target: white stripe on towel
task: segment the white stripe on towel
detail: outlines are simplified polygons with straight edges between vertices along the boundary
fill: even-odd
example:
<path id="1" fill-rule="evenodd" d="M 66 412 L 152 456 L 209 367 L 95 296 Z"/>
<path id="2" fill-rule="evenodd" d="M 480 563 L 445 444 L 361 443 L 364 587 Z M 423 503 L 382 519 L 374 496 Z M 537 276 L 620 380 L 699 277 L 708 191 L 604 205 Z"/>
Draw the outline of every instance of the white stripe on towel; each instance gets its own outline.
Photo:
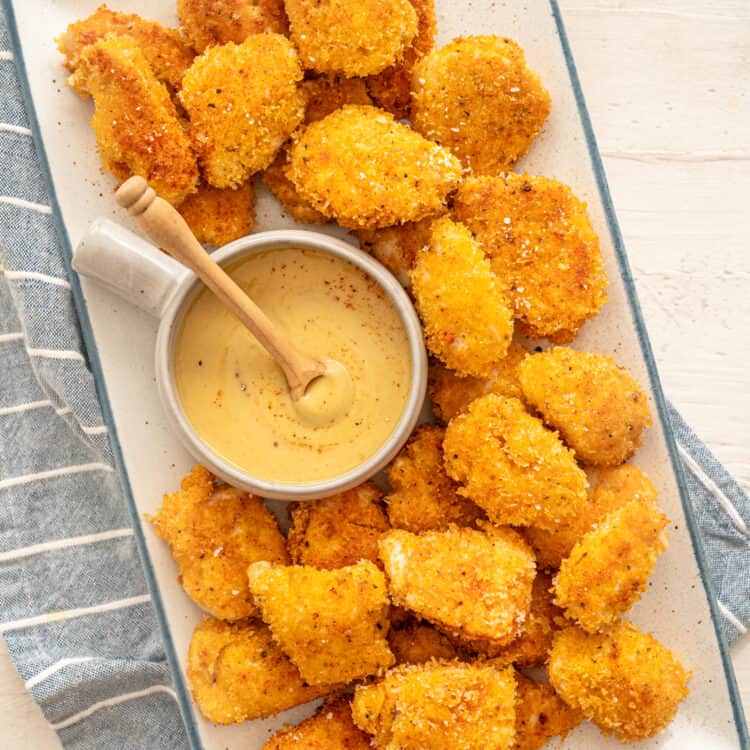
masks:
<path id="1" fill-rule="evenodd" d="M 90 716 L 100 709 L 117 705 L 121 703 L 125 702 L 157 693 L 162 693 L 170 695 L 176 702 L 177 698 L 173 689 L 167 686 L 161 685 L 154 685 L 154 686 L 141 690 L 123 694 L 97 702 L 86 709 L 62 721 L 50 724 L 53 730 L 59 731 Z"/>
<path id="2" fill-rule="evenodd" d="M 13 52 L 8 50 L 4 50 L 0 51 L 0 60 L 8 61 L 12 61 L 14 58 Z"/>
<path id="3" fill-rule="evenodd" d="M 24 484 L 55 477 L 73 474 L 100 471 L 112 472 L 113 468 L 107 464 L 99 462 L 62 467 L 31 474 L 8 478 L 0 481 L 0 489 Z"/>
<path id="4" fill-rule="evenodd" d="M 31 130 L 28 128 L 8 123 L 0 122 L 0 132 L 8 132 L 27 136 L 31 136 L 32 134 Z"/>
<path id="5" fill-rule="evenodd" d="M 94 435 L 103 434 L 107 433 L 108 429 L 106 425 L 99 425 L 95 426 L 81 426 L 81 430 L 85 433 L 89 435 Z"/>
<path id="6" fill-rule="evenodd" d="M 11 414 L 52 406 L 51 400 L 41 400 L 40 401 L 30 402 L 22 404 L 0 408 L 0 415 Z"/>
<path id="7" fill-rule="evenodd" d="M 750 537 L 750 530 L 737 510 L 729 499 L 714 481 L 709 477 L 705 473 L 684 447 L 678 441 L 677 445 L 678 451 L 695 477 L 715 498 L 723 508 L 739 531 L 746 536 Z"/>
<path id="8" fill-rule="evenodd" d="M 40 349 L 35 348 L 27 348 L 28 356 L 55 359 L 85 361 L 83 355 L 79 352 L 75 350 Z"/>
<path id="9" fill-rule="evenodd" d="M 60 660 L 31 678 L 25 682 L 25 687 L 29 690 L 44 680 L 64 667 L 75 664 L 83 663 L 94 660 L 95 657 L 87 656 L 83 657 L 64 658 Z"/>
<path id="10" fill-rule="evenodd" d="M 22 340 L 24 336 L 23 332 L 10 332 L 12 333 L 0 334 L 0 343 L 8 342 L 13 341 Z"/>
<path id="11" fill-rule="evenodd" d="M 17 197 L 0 195 L 0 203 L 11 205 L 19 208 L 23 208 L 35 211 L 44 214 L 51 214 L 51 207 L 48 205 L 25 200 Z"/>
<path id="12" fill-rule="evenodd" d="M 33 626 L 65 621 L 71 619 L 99 613 L 106 612 L 147 603 L 151 597 L 147 594 L 134 597 L 126 598 L 88 607 L 53 612 L 21 619 L 0 624 L 0 634 Z"/>
<path id="13" fill-rule="evenodd" d="M 134 532 L 132 528 L 121 528 L 92 534 L 50 541 L 0 553 L 0 562 L 23 558 L 50 551 L 92 544 L 104 541 L 132 536 Z"/>
<path id="14" fill-rule="evenodd" d="M 9 271 L 7 270 L 3 272 L 7 279 L 14 280 L 34 280 L 70 289 L 70 283 L 66 280 L 62 278 L 32 271 Z"/>
<path id="15" fill-rule="evenodd" d="M 55 411 L 58 416 L 62 416 L 70 414 L 72 410 L 71 409 L 70 407 L 62 407 L 60 408 L 56 408 Z"/>
<path id="16" fill-rule="evenodd" d="M 726 606 L 717 598 L 717 603 L 721 613 L 727 621 L 729 621 L 741 635 L 746 633 L 747 629 Z"/>

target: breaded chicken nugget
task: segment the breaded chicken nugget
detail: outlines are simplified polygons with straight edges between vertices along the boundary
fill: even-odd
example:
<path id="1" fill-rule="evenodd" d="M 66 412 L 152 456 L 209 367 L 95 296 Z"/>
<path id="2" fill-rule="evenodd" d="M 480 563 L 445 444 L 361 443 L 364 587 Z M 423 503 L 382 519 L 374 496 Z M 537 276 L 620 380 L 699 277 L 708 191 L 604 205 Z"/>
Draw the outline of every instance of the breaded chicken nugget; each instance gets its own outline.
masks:
<path id="1" fill-rule="evenodd" d="M 396 664 L 422 664 L 434 660 L 449 660 L 459 657 L 459 650 L 448 637 L 426 622 L 411 619 L 407 624 L 391 629 L 388 638 L 391 649 L 396 659 Z"/>
<path id="2" fill-rule="evenodd" d="M 128 36 L 134 39 L 136 44 L 148 62 L 157 80 L 167 85 L 173 91 L 178 90 L 185 71 L 192 63 L 194 56 L 193 52 L 183 41 L 177 29 L 166 28 L 157 22 L 144 19 L 135 14 L 128 14 L 110 10 L 106 4 L 102 4 L 88 17 L 69 25 L 66 30 L 57 40 L 58 49 L 65 57 L 65 65 L 72 73 L 77 69 L 81 52 L 87 46 L 111 34 Z M 86 89 L 79 89 L 79 93 L 86 94 Z"/>
<path id="3" fill-rule="evenodd" d="M 575 197 L 569 187 L 548 178 L 514 174 L 507 174 L 497 177 L 469 177 L 454 196 L 453 216 L 473 232 L 492 262 L 493 269 L 508 287 L 515 313 L 523 332 L 532 337 L 549 337 L 557 343 L 570 342 L 584 323 L 595 316 L 606 301 L 606 277 L 598 238 L 591 225 L 584 202 Z"/>
<path id="4" fill-rule="evenodd" d="M 257 562 L 248 568 L 250 588 L 276 641 L 297 667 L 305 680 L 312 685 L 343 683 L 366 676 L 380 674 L 395 662 L 386 640 L 388 625 L 388 595 L 384 575 L 373 562 L 363 561 L 351 566 L 328 571 L 300 566 L 288 567 Z"/>
<path id="5" fill-rule="evenodd" d="M 554 580 L 555 603 L 564 609 L 567 617 L 575 620 L 587 632 L 596 632 L 615 622 L 638 600 L 645 589 L 658 557 L 667 547 L 665 528 L 670 520 L 652 503 L 633 500 L 607 515 L 596 527 L 583 536 L 560 566 L 560 570 Z"/>
<path id="6" fill-rule="evenodd" d="M 136 174 L 144 177 L 157 194 L 174 204 L 178 204 L 198 188 L 198 170 L 195 155 L 165 86 L 156 79 L 146 58 L 133 37 L 112 35 L 83 48 L 78 58 L 76 71 L 70 78 L 70 85 L 91 95 L 96 106 L 91 122 L 105 168 L 122 181 Z"/>
<path id="7" fill-rule="evenodd" d="M 410 271 L 413 269 L 418 251 L 429 244 L 431 235 L 432 224 L 435 217 L 429 217 L 418 222 L 411 222 L 375 230 L 356 229 L 353 233 L 359 241 L 361 248 L 372 255 L 390 271 L 405 288 L 411 289 Z"/>
<path id="8" fill-rule="evenodd" d="M 413 104 L 412 117 L 415 129 L 426 137 L 450 149 L 476 174 L 495 175 L 510 168 L 527 150 L 540 131 L 550 112 L 550 97 L 537 76 L 527 68 L 523 51 L 515 41 L 495 36 L 475 36 L 455 39 L 446 46 L 427 55 L 415 66 L 412 75 Z"/>
<path id="9" fill-rule="evenodd" d="M 296 503 L 291 506 L 289 512 L 292 525 L 288 534 L 287 545 L 293 564 L 311 566 L 323 569 L 339 568 L 355 564 L 361 560 L 369 560 L 379 565 L 378 540 L 390 527 L 382 501 L 382 492 L 370 481 L 359 486 L 325 499 Z"/>
<path id="10" fill-rule="evenodd" d="M 688 694 L 687 684 L 690 674 L 672 652 L 650 635 L 641 632 L 629 622 L 620 622 L 602 634 L 590 635 L 576 627 L 570 627 L 557 633 L 551 653 L 548 671 L 552 685 L 563 700 L 569 705 L 580 710 L 606 734 L 614 734 L 620 741 L 629 742 L 649 738 L 663 730 L 674 717 L 678 705 Z"/>
<path id="11" fill-rule="evenodd" d="M 331 685 L 312 687 L 303 681 L 296 668 L 273 641 L 270 631 L 260 621 L 243 621 L 232 624 L 207 617 L 194 631 L 188 653 L 187 678 L 194 700 L 207 719 L 218 724 L 228 724 L 268 717 L 297 705 L 310 701 L 335 689 Z"/>
<path id="12" fill-rule="evenodd" d="M 409 119 L 412 101 L 411 88 L 412 72 L 415 64 L 433 49 L 436 31 L 436 24 L 434 0 L 409 0 L 417 13 L 417 33 L 411 45 L 405 50 L 403 59 L 398 63 L 367 79 L 368 90 L 379 106 L 387 110 L 398 119 Z"/>
<path id="13" fill-rule="evenodd" d="M 477 530 L 453 526 L 444 531 L 430 531 L 418 535 L 402 530 L 393 530 L 380 539 L 380 552 L 389 582 L 389 589 L 393 602 L 412 611 L 450 633 L 455 633 L 467 639 L 485 639 L 499 645 L 509 643 L 522 632 L 531 601 L 531 593 L 535 572 L 534 554 L 518 533 L 510 529 L 495 529 L 490 535 Z"/>
<path id="14" fill-rule="evenodd" d="M 433 405 L 433 410 L 438 418 L 445 423 L 466 410 L 472 401 L 487 394 L 492 393 L 510 398 L 523 398 L 518 377 L 518 365 L 529 352 L 521 345 L 511 341 L 505 357 L 494 363 L 490 376 L 486 379 L 460 375 L 436 360 L 430 361 L 429 372 L 429 395 Z"/>
<path id="15" fill-rule="evenodd" d="M 207 181 L 216 187 L 237 187 L 255 173 L 269 166 L 282 146 L 303 118 L 305 98 L 296 83 L 302 79 L 302 70 L 295 50 L 286 38 L 277 34 L 255 34 L 239 45 L 232 43 L 210 48 L 194 62 L 183 78 L 180 99 L 190 119 L 193 141 Z"/>
<path id="16" fill-rule="evenodd" d="M 388 478 L 393 490 L 386 498 L 388 516 L 392 526 L 417 533 L 429 530 L 445 529 L 451 524 L 462 526 L 473 526 L 477 520 L 484 517 L 483 511 L 471 501 L 457 494 L 457 484 L 447 476 L 443 465 L 442 444 L 445 431 L 434 425 L 421 425 L 414 433 L 388 469 Z"/>
<path id="17" fill-rule="evenodd" d="M 404 51 L 417 34 L 417 15 L 409 0 L 317 0 L 313 4 L 307 0 L 284 0 L 291 27 L 291 37 L 298 50 L 304 67 L 322 73 L 343 73 L 346 77 L 364 76 L 378 73 L 403 58 Z"/>
<path id="18" fill-rule="evenodd" d="M 580 711 L 569 706 L 558 696 L 549 684 L 534 681 L 516 671 L 516 720 L 515 724 L 516 734 L 512 750 L 539 750 L 551 737 L 558 736 L 563 738 L 584 720 Z"/>
<path id="19" fill-rule="evenodd" d="M 630 463 L 618 467 L 600 470 L 594 488 L 589 494 L 588 501 L 577 517 L 567 524 L 554 531 L 549 531 L 532 527 L 525 529 L 524 534 L 534 549 L 540 568 L 558 569 L 564 558 L 568 557 L 575 544 L 610 512 L 619 508 L 631 500 L 640 500 L 644 502 L 654 502 L 657 498 L 657 491 L 646 475 Z"/>
<path id="20" fill-rule="evenodd" d="M 343 695 L 328 699 L 313 716 L 299 724 L 280 731 L 263 746 L 262 750 L 371 750 L 370 737 L 359 729 L 353 722 L 350 696 Z"/>
<path id="21" fill-rule="evenodd" d="M 255 222 L 255 192 L 251 182 L 246 182 L 236 189 L 228 188 L 216 188 L 202 182 L 197 192 L 189 196 L 179 205 L 178 209 L 199 242 L 219 247 L 252 232 Z"/>
<path id="22" fill-rule="evenodd" d="M 204 610 L 219 618 L 231 621 L 256 615 L 258 611 L 248 588 L 246 570 L 250 563 L 263 559 L 284 564 L 287 560 L 285 541 L 274 518 L 260 499 L 224 484 L 219 484 L 206 468 L 196 465 L 182 481 L 180 490 L 164 497 L 162 506 L 154 517 L 146 517 L 153 523 L 156 534 L 168 544 L 179 567 L 181 583 L 190 597 Z"/>
<path id="23" fill-rule="evenodd" d="M 281 205 L 286 213 L 290 215 L 296 222 L 311 224 L 326 224 L 333 220 L 318 211 L 300 196 L 296 188 L 286 173 L 289 157 L 289 153 L 286 147 L 281 149 L 272 164 L 262 172 L 262 178 L 267 188 Z"/>
<path id="24" fill-rule="evenodd" d="M 192 47 L 199 53 L 204 52 L 206 48 L 231 42 L 239 44 L 245 41 L 250 35 L 264 33 L 288 34 L 288 25 L 283 0 L 177 0 L 177 10 L 181 26 Z"/>
<path id="25" fill-rule="evenodd" d="M 410 275 L 417 308 L 423 322 L 426 344 L 430 352 L 459 374 L 480 377 L 490 377 L 495 363 L 507 355 L 513 332 L 513 315 L 506 295 L 483 252 L 467 228 L 445 217 L 435 221 L 432 226 L 430 244 L 418 252 L 415 265 Z"/>
<path id="26" fill-rule="evenodd" d="M 374 107 L 348 105 L 306 128 L 292 147 L 288 175 L 304 200 L 326 215 L 335 218 L 343 227 L 372 229 L 421 219 L 442 211 L 447 195 L 458 185 L 462 173 L 460 162 L 446 150 L 426 140 L 406 126 L 394 121 L 391 115 Z"/>
<path id="27" fill-rule="evenodd" d="M 431 663 L 422 666 L 404 665 L 392 670 L 380 681 L 375 684 L 357 687 L 352 706 L 354 721 L 358 726 L 372 735 L 375 747 L 388 750 L 506 750 L 511 747 L 515 731 L 515 682 L 512 668 L 500 671 L 481 664 Z"/>
<path id="28" fill-rule="evenodd" d="M 446 473 L 461 485 L 459 493 L 471 499 L 487 512 L 490 520 L 499 525 L 534 526 L 552 530 L 572 521 L 586 503 L 587 477 L 577 465 L 573 452 L 565 447 L 556 433 L 546 428 L 540 420 L 528 414 L 519 400 L 490 394 L 473 401 L 466 412 L 453 419 L 447 428 L 443 447 Z"/>
<path id="29" fill-rule="evenodd" d="M 578 351 L 564 347 L 558 347 L 529 357 L 519 366 L 519 376 L 525 400 L 541 413 L 546 423 L 558 430 L 568 446 L 572 448 L 583 463 L 601 466 L 616 466 L 631 457 L 642 444 L 642 431 L 652 424 L 647 397 L 633 377 L 610 357 L 598 353 Z"/>

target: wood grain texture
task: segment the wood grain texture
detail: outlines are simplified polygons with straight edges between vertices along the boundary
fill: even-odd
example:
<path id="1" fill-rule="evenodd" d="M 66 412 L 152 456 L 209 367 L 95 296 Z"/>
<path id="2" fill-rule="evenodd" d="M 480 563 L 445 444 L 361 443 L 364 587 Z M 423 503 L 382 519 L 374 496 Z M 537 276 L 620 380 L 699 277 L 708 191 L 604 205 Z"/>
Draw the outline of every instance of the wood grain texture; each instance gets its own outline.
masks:
<path id="1" fill-rule="evenodd" d="M 722 461 L 750 490 L 750 334 L 750 213 L 746 205 L 750 189 L 750 4 L 743 0 L 559 0 L 564 16 L 606 169 L 665 391 Z M 0 651 L 0 746 L 8 750 L 50 750 L 61 747 L 18 678 L 4 649 Z M 735 644 L 733 656 L 746 707 L 750 708 L 750 638 Z"/>

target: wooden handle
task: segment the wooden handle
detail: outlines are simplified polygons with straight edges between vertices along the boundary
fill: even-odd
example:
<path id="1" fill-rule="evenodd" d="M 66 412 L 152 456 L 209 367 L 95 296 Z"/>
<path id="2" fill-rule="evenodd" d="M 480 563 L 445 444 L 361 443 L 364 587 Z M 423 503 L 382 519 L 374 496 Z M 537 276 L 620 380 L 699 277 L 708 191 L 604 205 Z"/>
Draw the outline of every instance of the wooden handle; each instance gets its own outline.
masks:
<path id="1" fill-rule="evenodd" d="M 136 176 L 129 178 L 118 190 L 116 196 L 118 203 L 136 219 L 143 230 L 153 241 L 194 272 L 227 308 L 231 310 L 281 366 L 289 385 L 292 399 L 296 401 L 303 395 L 309 382 L 324 373 L 325 365 L 295 349 L 266 315 L 209 255 L 193 234 L 185 221 L 175 208 L 157 195 L 144 178 Z"/>

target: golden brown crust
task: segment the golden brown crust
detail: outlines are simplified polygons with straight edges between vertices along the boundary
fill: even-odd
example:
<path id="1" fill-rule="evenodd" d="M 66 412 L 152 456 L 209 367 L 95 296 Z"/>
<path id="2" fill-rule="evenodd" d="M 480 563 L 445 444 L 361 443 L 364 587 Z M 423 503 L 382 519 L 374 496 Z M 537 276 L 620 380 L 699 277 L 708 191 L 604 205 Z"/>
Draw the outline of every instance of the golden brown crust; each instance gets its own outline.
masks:
<path id="1" fill-rule="evenodd" d="M 459 650 L 447 636 L 428 623 L 411 619 L 406 624 L 390 630 L 388 639 L 397 664 L 422 664 L 435 660 L 450 660 L 459 657 Z"/>
<path id="2" fill-rule="evenodd" d="M 205 183 L 201 183 L 197 192 L 189 196 L 179 205 L 178 209 L 199 242 L 219 247 L 251 233 L 255 223 L 255 192 L 251 182 L 247 182 L 237 188 L 215 188 Z"/>
<path id="3" fill-rule="evenodd" d="M 526 67 L 524 51 L 512 40 L 495 36 L 474 36 L 455 39 L 441 49 L 433 51 L 419 61 L 412 72 L 413 123 L 416 130 L 452 151 L 476 174 L 495 175 L 510 168 L 527 150 L 540 131 L 550 112 L 550 97 L 536 75 Z"/>

